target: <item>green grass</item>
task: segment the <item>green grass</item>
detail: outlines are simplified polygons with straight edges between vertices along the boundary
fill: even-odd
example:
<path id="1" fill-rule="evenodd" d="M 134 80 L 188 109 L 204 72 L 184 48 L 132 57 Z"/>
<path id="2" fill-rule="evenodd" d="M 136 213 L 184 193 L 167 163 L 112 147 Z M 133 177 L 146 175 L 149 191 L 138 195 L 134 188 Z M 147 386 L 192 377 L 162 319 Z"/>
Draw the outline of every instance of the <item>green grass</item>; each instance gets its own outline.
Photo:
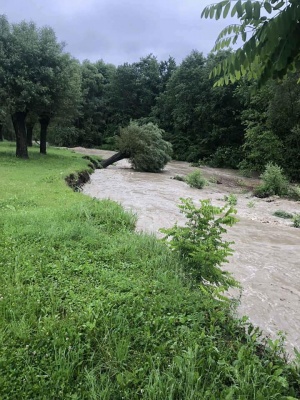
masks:
<path id="1" fill-rule="evenodd" d="M 231 304 L 214 298 L 203 288 L 193 288 L 182 272 L 178 259 L 160 242 L 153 237 L 134 233 L 135 218 L 112 201 L 97 201 L 72 190 L 65 185 L 64 178 L 71 173 L 86 170 L 88 161 L 71 152 L 50 149 L 47 156 L 40 156 L 36 149 L 30 150 L 30 159 L 26 161 L 15 159 L 13 144 L 0 143 L 0 174 L 1 178 L 0 211 L 0 399 L 44 400 L 109 399 L 114 400 L 129 399 L 165 400 L 170 399 L 286 399 L 299 396 L 299 370 L 277 356 L 283 351 L 280 345 L 270 343 L 271 347 L 263 347 L 257 342 L 258 331 L 244 332 L 243 323 L 231 318 Z"/>

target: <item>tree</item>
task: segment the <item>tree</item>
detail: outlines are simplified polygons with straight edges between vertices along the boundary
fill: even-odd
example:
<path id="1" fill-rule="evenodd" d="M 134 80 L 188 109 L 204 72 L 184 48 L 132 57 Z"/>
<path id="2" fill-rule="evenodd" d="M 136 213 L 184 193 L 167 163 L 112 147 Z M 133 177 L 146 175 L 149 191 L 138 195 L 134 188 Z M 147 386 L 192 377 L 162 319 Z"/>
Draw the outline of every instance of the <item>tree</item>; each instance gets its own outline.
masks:
<path id="1" fill-rule="evenodd" d="M 77 91 L 71 90 L 72 72 L 74 68 L 74 63 L 69 55 L 62 53 L 63 46 L 57 42 L 54 31 L 50 28 L 38 29 L 34 23 L 23 22 L 10 25 L 4 15 L 0 17 L 0 101 L 11 115 L 16 135 L 16 157 L 28 158 L 26 123 L 26 118 L 29 112 L 36 114 L 41 124 L 41 153 L 46 153 L 46 136 L 50 118 L 64 106 L 66 97 L 69 103 L 77 98 Z"/>
<path id="2" fill-rule="evenodd" d="M 102 166 L 105 168 L 115 162 L 128 157 L 133 167 L 133 168 L 139 171 L 152 172 L 160 172 L 171 159 L 172 148 L 170 144 L 162 139 L 163 132 L 157 125 L 150 123 L 144 125 L 140 125 L 136 122 L 131 122 L 127 127 L 120 130 L 120 134 L 117 141 L 119 152 L 107 160 L 102 161 Z"/>
<path id="3" fill-rule="evenodd" d="M 40 127 L 40 152 L 46 155 L 46 150 L 47 132 L 49 124 L 52 118 L 61 113 L 72 115 L 76 113 L 81 97 L 81 89 L 80 70 L 79 63 L 68 54 L 63 52 L 64 44 L 58 43 L 54 30 L 48 27 L 38 30 L 39 36 L 39 50 L 40 54 L 39 59 L 38 79 L 43 88 L 42 92 L 34 110 L 38 116 Z"/>
<path id="4" fill-rule="evenodd" d="M 215 55 L 210 54 L 207 58 L 197 51 L 193 51 L 190 55 L 186 57 L 172 75 L 166 86 L 166 90 L 160 95 L 152 112 L 161 127 L 169 133 L 166 137 L 173 145 L 175 157 L 182 160 L 196 161 L 200 159 L 213 157 L 218 148 L 234 148 L 234 153 L 238 154 L 237 148 L 241 145 L 243 137 L 241 124 L 239 118 L 241 106 L 238 99 L 234 97 L 234 86 L 213 88 L 213 80 L 209 78 L 210 69 L 227 55 L 222 53 Z M 227 165 L 236 167 L 237 161 L 231 162 L 227 156 Z"/>
<path id="5" fill-rule="evenodd" d="M 146 57 L 140 59 L 140 61 L 132 64 L 126 63 L 118 67 L 110 85 L 110 105 L 113 111 L 114 116 L 112 122 L 115 127 L 127 125 L 131 119 L 138 119 L 148 117 L 160 91 L 161 85 L 161 67 L 155 56 L 151 54 Z"/>
<path id="6" fill-rule="evenodd" d="M 79 117 L 76 122 L 76 125 L 79 130 L 78 144 L 86 146 L 101 145 L 103 140 L 103 135 L 109 118 L 108 95 L 108 86 L 115 71 L 115 67 L 111 65 L 107 64 L 100 60 L 95 63 L 85 60 L 81 66 L 81 75 L 82 79 L 81 88 L 82 91 L 81 110 Z"/>
<path id="7" fill-rule="evenodd" d="M 216 66 L 212 72 L 212 77 L 220 77 L 214 85 L 221 86 L 239 80 L 243 77 L 257 80 L 259 86 L 265 84 L 269 78 L 280 79 L 287 75 L 289 70 L 296 71 L 300 60 L 300 4 L 298 0 L 268 0 L 262 1 L 240 0 L 235 1 L 223 0 L 218 3 L 205 7 L 202 13 L 202 17 L 219 19 L 222 15 L 226 18 L 231 8 L 231 16 L 237 16 L 241 23 L 230 25 L 220 32 L 213 50 L 220 50 L 236 43 L 239 38 L 244 43 L 238 50 Z M 266 12 L 269 16 L 265 16 L 262 12 Z"/>

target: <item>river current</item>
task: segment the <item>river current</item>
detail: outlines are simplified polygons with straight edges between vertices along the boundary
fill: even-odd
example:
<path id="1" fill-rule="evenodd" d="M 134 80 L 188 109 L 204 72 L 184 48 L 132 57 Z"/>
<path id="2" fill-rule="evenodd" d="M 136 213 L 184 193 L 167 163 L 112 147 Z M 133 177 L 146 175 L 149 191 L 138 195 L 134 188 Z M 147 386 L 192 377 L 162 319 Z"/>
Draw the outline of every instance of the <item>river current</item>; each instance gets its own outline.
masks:
<path id="1" fill-rule="evenodd" d="M 193 170 L 188 163 L 173 161 L 167 165 L 164 172 L 157 174 L 132 171 L 127 161 L 123 160 L 103 170 L 97 170 L 92 174 L 90 183 L 83 188 L 83 193 L 99 199 L 108 198 L 122 204 L 124 208 L 137 214 L 137 230 L 159 235 L 159 228 L 170 227 L 177 221 L 184 224 L 184 219 L 177 206 L 182 198 L 191 197 L 196 203 L 200 199 L 211 199 L 213 205 L 224 206 L 224 196 L 234 191 L 238 200 L 236 207 L 239 221 L 234 227 L 228 228 L 227 239 L 234 241 L 234 254 L 224 266 L 242 285 L 242 293 L 238 310 L 240 316 L 246 315 L 253 324 L 259 326 L 270 338 L 275 338 L 278 331 L 286 332 L 286 348 L 291 355 L 294 347 L 300 350 L 300 230 L 291 226 L 291 222 L 273 216 L 274 211 L 281 210 L 300 213 L 300 203 L 281 199 L 274 199 L 270 202 L 252 197 L 243 187 L 243 183 L 247 182 L 246 178 L 239 178 L 235 171 L 228 171 L 204 168 L 203 173 L 210 176 L 217 176 L 219 180 L 231 177 L 233 182 L 241 183 L 232 187 L 225 184 L 211 184 L 201 190 L 190 188 L 186 183 L 171 179 L 176 175 L 185 175 Z M 95 150 L 75 149 L 83 153 L 102 155 L 105 159 L 113 153 Z"/>

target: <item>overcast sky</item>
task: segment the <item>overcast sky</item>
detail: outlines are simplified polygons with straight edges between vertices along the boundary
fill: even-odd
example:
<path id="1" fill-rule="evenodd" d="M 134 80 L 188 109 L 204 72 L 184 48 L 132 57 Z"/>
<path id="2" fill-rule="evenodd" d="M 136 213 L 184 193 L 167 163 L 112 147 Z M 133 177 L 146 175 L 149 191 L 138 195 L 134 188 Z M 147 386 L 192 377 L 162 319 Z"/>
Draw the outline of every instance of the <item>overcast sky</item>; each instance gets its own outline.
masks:
<path id="1" fill-rule="evenodd" d="M 36 22 L 39 27 L 46 25 L 51 26 L 55 31 L 59 41 L 64 41 L 67 45 L 66 50 L 80 60 L 88 59 L 92 61 L 102 59 L 107 63 L 118 65 L 128 62 L 134 62 L 151 53 L 155 55 L 160 60 L 164 60 L 173 55 L 178 63 L 194 49 L 206 54 L 212 49 L 215 39 L 222 28 L 229 24 L 229 20 L 206 20 L 200 18 L 201 12 L 205 6 L 214 2 L 213 0 L 0 0 L 0 13 L 5 14 L 10 22 L 19 22 L 23 20 Z"/>

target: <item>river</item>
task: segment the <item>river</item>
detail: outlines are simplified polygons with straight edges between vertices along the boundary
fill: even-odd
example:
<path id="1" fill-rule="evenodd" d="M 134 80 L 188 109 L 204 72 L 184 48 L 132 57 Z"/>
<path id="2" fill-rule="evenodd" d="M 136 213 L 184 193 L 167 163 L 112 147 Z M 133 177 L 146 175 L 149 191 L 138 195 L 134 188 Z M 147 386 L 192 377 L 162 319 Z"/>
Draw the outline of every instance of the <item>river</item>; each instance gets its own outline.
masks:
<path id="1" fill-rule="evenodd" d="M 199 199 L 210 199 L 215 206 L 225 205 L 224 196 L 234 192 L 238 199 L 236 207 L 239 221 L 234 227 L 228 229 L 228 238 L 234 241 L 234 254 L 224 266 L 241 284 L 243 289 L 238 310 L 239 316 L 246 315 L 253 324 L 259 326 L 268 337 L 275 338 L 278 331 L 286 332 L 286 350 L 293 355 L 293 347 L 300 349 L 300 230 L 291 226 L 291 222 L 271 215 L 277 210 L 300 213 L 300 203 L 277 198 L 269 200 L 254 198 L 246 188 L 254 183 L 250 179 L 241 177 L 234 171 L 203 167 L 203 174 L 220 183 L 211 183 L 202 190 L 190 188 L 186 183 L 171 179 L 176 175 L 185 175 L 194 170 L 188 163 L 175 161 L 170 162 L 162 173 L 142 173 L 132 170 L 125 159 L 115 165 L 103 170 L 96 170 L 91 177 L 91 182 L 83 188 L 83 193 L 99 199 L 108 198 L 122 204 L 124 208 L 137 214 L 137 230 L 159 235 L 159 228 L 172 226 L 176 221 L 183 224 L 184 220 L 177 206 L 181 198 L 191 197 L 196 203 Z M 106 158 L 113 153 L 102 151 L 79 148 L 75 150 L 87 154 L 97 154 Z"/>

